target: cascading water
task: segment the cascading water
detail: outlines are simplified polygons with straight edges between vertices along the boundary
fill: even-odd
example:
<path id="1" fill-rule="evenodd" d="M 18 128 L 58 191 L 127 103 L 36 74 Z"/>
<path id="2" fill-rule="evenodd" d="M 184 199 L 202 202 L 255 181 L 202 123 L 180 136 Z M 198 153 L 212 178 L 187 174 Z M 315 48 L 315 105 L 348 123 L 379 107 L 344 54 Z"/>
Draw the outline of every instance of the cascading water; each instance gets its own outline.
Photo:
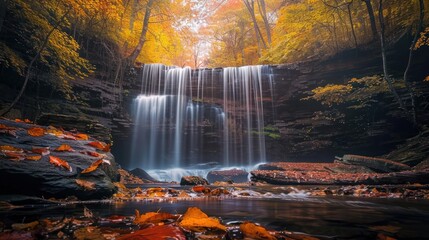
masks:
<path id="1" fill-rule="evenodd" d="M 209 169 L 235 166 L 246 167 L 265 161 L 265 138 L 264 127 L 267 123 L 264 117 L 264 112 L 267 107 L 272 111 L 273 105 L 268 103 L 273 101 L 273 77 L 267 70 L 267 66 L 249 66 L 236 68 L 214 69 L 197 69 L 170 67 L 159 64 L 144 65 L 142 72 L 141 95 L 135 99 L 135 126 L 132 150 L 132 167 L 139 167 L 144 169 L 161 180 L 179 180 L 181 175 L 204 175 Z"/>

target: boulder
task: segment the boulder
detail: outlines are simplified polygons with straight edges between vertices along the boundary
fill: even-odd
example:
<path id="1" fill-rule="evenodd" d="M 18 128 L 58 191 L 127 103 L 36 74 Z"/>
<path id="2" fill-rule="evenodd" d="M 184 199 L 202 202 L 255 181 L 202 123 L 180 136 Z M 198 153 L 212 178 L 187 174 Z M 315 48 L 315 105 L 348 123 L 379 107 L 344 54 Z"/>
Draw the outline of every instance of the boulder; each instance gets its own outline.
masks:
<path id="1" fill-rule="evenodd" d="M 147 172 L 140 168 L 136 168 L 132 170 L 131 169 L 130 173 L 141 179 L 145 182 L 149 183 L 154 182 L 159 182 L 147 173 Z"/>
<path id="2" fill-rule="evenodd" d="M 209 185 L 209 182 L 205 179 L 203 177 L 197 176 L 184 176 L 181 178 L 180 185 Z"/>
<path id="3" fill-rule="evenodd" d="M 229 169 L 231 170 L 226 170 L 210 171 L 207 176 L 207 180 L 211 183 L 218 182 L 228 182 L 232 181 L 234 183 L 240 183 L 247 182 L 248 180 L 248 175 L 249 173 L 243 170 L 239 169 Z"/>
<path id="4" fill-rule="evenodd" d="M 23 156 L 41 156 L 40 160 L 14 159 L 7 155 L 6 151 L 0 151 L 0 186 L 2 194 L 21 194 L 29 196 L 63 198 L 70 196 L 75 196 L 81 199 L 100 199 L 110 197 L 116 190 L 112 182 L 117 180 L 117 170 L 115 160 L 113 156 L 110 152 L 105 152 L 88 145 L 88 143 L 96 140 L 92 138 L 85 140 L 79 140 L 73 139 L 73 133 L 65 132 L 62 136 L 50 134 L 44 134 L 41 136 L 30 136 L 27 130 L 31 128 L 42 128 L 46 130 L 48 128 L 42 126 L 19 122 L 16 122 L 4 119 L 0 119 L 0 124 L 10 129 L 0 133 L 0 146 L 10 146 L 24 150 Z M 59 158 L 67 162 L 71 168 L 70 170 L 63 167 L 54 165 L 49 161 L 51 156 Z M 81 173 L 99 159 L 103 159 L 111 164 L 103 163 L 97 167 L 94 171 L 86 173 Z M 32 152 L 32 147 L 39 148 L 44 148 L 49 147 L 50 153 L 45 152 L 43 156 Z M 72 151 L 55 151 L 55 149 L 64 144 L 71 146 Z M 58 128 L 58 132 L 62 132 Z"/>

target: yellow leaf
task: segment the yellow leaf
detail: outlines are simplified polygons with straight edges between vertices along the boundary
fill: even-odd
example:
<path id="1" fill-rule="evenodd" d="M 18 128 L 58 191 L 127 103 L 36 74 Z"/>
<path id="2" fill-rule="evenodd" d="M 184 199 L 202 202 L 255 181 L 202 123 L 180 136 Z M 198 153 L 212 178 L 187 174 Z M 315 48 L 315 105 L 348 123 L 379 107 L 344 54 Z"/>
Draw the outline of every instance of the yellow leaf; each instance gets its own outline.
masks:
<path id="1" fill-rule="evenodd" d="M 208 229 L 212 229 L 217 230 L 226 231 L 226 227 L 220 223 L 219 219 L 209 217 L 197 207 L 190 207 L 184 215 L 182 221 L 178 224 L 182 227 L 189 230 L 194 231 L 203 231 Z"/>

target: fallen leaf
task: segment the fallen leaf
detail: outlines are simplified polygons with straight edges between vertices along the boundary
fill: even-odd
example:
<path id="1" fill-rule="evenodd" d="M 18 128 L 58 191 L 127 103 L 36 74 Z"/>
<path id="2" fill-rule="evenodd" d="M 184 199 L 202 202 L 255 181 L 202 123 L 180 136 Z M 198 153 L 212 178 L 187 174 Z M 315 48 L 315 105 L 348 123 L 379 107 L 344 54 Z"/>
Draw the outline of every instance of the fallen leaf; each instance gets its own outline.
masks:
<path id="1" fill-rule="evenodd" d="M 45 130 L 43 128 L 35 127 L 33 128 L 31 128 L 27 130 L 27 133 L 32 136 L 35 137 L 39 137 L 45 135 Z"/>
<path id="2" fill-rule="evenodd" d="M 103 150 L 106 146 L 106 144 L 98 141 L 92 141 L 94 142 L 89 142 L 88 145 L 89 145 L 100 150 Z"/>
<path id="3" fill-rule="evenodd" d="M 26 161 L 27 160 L 34 161 L 38 161 L 43 157 L 40 155 L 34 155 L 30 156 L 25 156 Z"/>
<path id="4" fill-rule="evenodd" d="M 38 221 L 32 221 L 34 222 L 26 223 L 16 223 L 11 225 L 12 229 L 16 230 L 20 231 L 18 230 L 32 229 L 36 227 L 36 226 L 40 224 L 39 223 Z"/>
<path id="5" fill-rule="evenodd" d="M 14 147 L 9 145 L 1 145 L 0 147 L 0 151 L 5 152 L 11 152 L 22 153 L 24 152 L 23 149 Z"/>
<path id="6" fill-rule="evenodd" d="M 5 151 L 7 152 L 2 152 L 3 155 L 10 160 L 16 161 L 20 161 L 25 159 L 25 155 L 21 153 L 15 152 L 9 152 Z"/>
<path id="7" fill-rule="evenodd" d="M 88 151 L 83 151 L 80 153 L 84 154 L 94 157 L 99 157 L 103 155 L 96 152 Z"/>
<path id="8" fill-rule="evenodd" d="M 219 219 L 209 217 L 197 207 L 190 207 L 186 212 L 183 217 L 183 218 L 179 224 L 182 227 L 189 230 L 194 231 L 203 231 L 209 229 L 213 229 L 217 230 L 226 231 L 226 227 L 220 223 Z"/>
<path id="9" fill-rule="evenodd" d="M 87 144 L 97 149 L 101 150 L 105 152 L 110 152 L 110 150 L 111 144 L 107 144 L 102 142 L 96 141 L 92 141 L 94 142 L 90 142 Z"/>
<path id="10" fill-rule="evenodd" d="M 186 240 L 186 238 L 182 230 L 179 228 L 172 225 L 163 225 L 159 226 L 155 226 L 143 229 L 144 230 L 138 230 L 133 233 L 125 235 L 122 236 L 117 238 L 117 240 L 164 240 L 169 239 L 182 240 Z"/>
<path id="11" fill-rule="evenodd" d="M 64 133 L 64 132 L 52 126 L 50 126 L 46 129 L 46 133 L 52 135 L 59 137 L 63 135 Z"/>
<path id="12" fill-rule="evenodd" d="M 94 190 L 95 188 L 95 183 L 90 181 L 79 179 L 75 179 L 76 184 L 83 188 L 87 190 Z"/>
<path id="13" fill-rule="evenodd" d="M 50 162 L 51 164 L 62 167 L 70 171 L 71 173 L 72 171 L 72 169 L 70 165 L 65 161 L 57 157 L 53 156 L 49 156 Z"/>
<path id="14" fill-rule="evenodd" d="M 240 229 L 246 237 L 257 239 L 263 239 L 276 240 L 276 237 L 272 236 L 266 229 L 253 223 L 249 222 L 245 222 L 240 225 Z"/>
<path id="15" fill-rule="evenodd" d="M 110 166 L 110 162 L 108 160 L 100 159 L 96 161 L 90 165 L 91 166 L 87 168 L 82 171 L 81 173 L 89 173 L 94 171 L 98 168 L 100 164 L 105 163 L 109 164 Z"/>
<path id="16" fill-rule="evenodd" d="M 16 130 L 16 128 L 15 127 L 11 127 L 4 124 L 0 124 L 0 129 L 5 130 Z"/>
<path id="17" fill-rule="evenodd" d="M 191 196 L 187 193 L 185 192 L 187 191 L 181 191 L 179 195 L 177 196 L 180 198 L 187 198 Z"/>
<path id="18" fill-rule="evenodd" d="M 32 123 L 29 119 L 25 119 L 23 120 L 19 119 L 15 119 L 15 122 L 22 123 Z"/>
<path id="19" fill-rule="evenodd" d="M 84 207 L 84 217 L 89 218 L 95 217 L 94 216 L 91 210 L 86 207 Z"/>
<path id="20" fill-rule="evenodd" d="M 101 150 L 105 152 L 110 152 L 111 148 L 111 144 L 106 144 L 104 148 Z"/>
<path id="21" fill-rule="evenodd" d="M 41 147 L 43 148 L 32 147 L 32 150 L 30 150 L 34 153 L 37 153 L 42 155 L 43 156 L 50 154 L 49 147 Z"/>
<path id="22" fill-rule="evenodd" d="M 75 231 L 73 233 L 74 238 L 78 240 L 103 240 L 105 239 L 102 234 L 102 233 L 98 227 L 91 226 L 87 226 L 89 227 L 86 227 L 78 229 Z"/>
<path id="23" fill-rule="evenodd" d="M 195 186 L 191 189 L 195 192 L 200 193 L 209 193 L 211 189 L 203 186 Z"/>
<path id="24" fill-rule="evenodd" d="M 135 211 L 136 215 L 134 222 L 136 224 L 140 224 L 140 225 L 148 223 L 158 223 L 164 221 L 168 219 L 173 219 L 177 218 L 173 215 L 168 213 L 148 212 L 142 215 L 141 216 L 138 210 Z"/>
<path id="25" fill-rule="evenodd" d="M 60 145 L 57 149 L 56 147 L 55 151 L 64 152 L 73 152 L 74 150 L 71 146 L 66 144 L 64 144 Z"/>
<path id="26" fill-rule="evenodd" d="M 89 136 L 87 134 L 79 133 L 78 134 L 74 134 L 74 137 L 78 140 L 89 140 Z"/>

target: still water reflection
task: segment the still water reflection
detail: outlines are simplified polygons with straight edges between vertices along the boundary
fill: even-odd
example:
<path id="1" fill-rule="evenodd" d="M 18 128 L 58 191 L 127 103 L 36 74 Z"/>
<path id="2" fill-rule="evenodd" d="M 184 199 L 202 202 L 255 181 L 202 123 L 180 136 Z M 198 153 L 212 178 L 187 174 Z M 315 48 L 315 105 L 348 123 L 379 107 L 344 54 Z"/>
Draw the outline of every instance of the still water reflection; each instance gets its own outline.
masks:
<path id="1" fill-rule="evenodd" d="M 189 201 L 181 201 L 172 203 L 166 202 L 127 202 L 115 203 L 111 202 L 78 204 L 54 207 L 18 209 L 5 213 L 0 213 L 1 219 L 17 220 L 24 217 L 31 218 L 62 216 L 81 216 L 85 205 L 100 217 L 112 215 L 133 215 L 136 208 L 142 212 L 155 211 L 159 210 L 172 213 L 184 213 L 189 206 L 196 206 L 200 208 L 210 216 L 221 217 L 224 222 L 249 220 L 260 223 L 270 229 L 302 232 L 323 238 L 346 239 L 366 239 L 374 237 L 376 232 L 388 231 L 397 233 L 394 235 L 402 239 L 422 239 L 427 238 L 427 228 L 429 224 L 429 201 L 425 200 L 379 199 L 342 198 L 326 197 L 320 198 L 299 196 L 301 197 L 287 197 L 272 199 L 256 198 L 240 199 L 236 198 L 218 199 L 209 199 Z"/>

